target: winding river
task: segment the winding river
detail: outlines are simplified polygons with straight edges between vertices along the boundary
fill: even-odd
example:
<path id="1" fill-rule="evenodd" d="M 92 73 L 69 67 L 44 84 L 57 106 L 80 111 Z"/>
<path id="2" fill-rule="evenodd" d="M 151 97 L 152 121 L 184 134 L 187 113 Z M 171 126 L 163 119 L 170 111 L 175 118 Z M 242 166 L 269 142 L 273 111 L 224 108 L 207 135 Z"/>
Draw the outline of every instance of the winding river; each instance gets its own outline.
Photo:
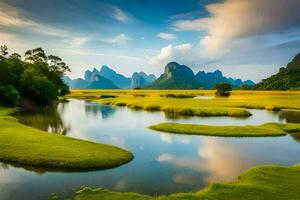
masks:
<path id="1" fill-rule="evenodd" d="M 230 138 L 199 136 L 181 135 L 162 133 L 147 129 L 147 126 L 162 122 L 194 123 L 216 125 L 256 125 L 268 122 L 295 122 L 300 123 L 300 112 L 291 111 L 273 112 L 262 110 L 251 110 L 252 116 L 248 118 L 210 117 L 205 118 L 195 117 L 184 118 L 176 116 L 167 116 L 162 112 L 133 111 L 123 107 L 118 108 L 79 100 L 72 100 L 67 103 L 61 103 L 56 108 L 36 113 L 28 112 L 22 112 L 16 115 L 21 123 L 43 130 L 72 137 L 84 139 L 118 146 L 130 150 L 135 156 L 134 160 L 127 164 L 120 167 L 106 170 L 74 173 L 70 172 L 48 171 L 44 169 L 32 168 L 27 168 L 23 166 L 14 166 L 4 163 L 0 163 L 0 200 L 8 200 L 27 199 L 34 200 L 47 199 L 52 193 L 60 197 L 72 197 L 75 189 L 81 186 L 102 187 L 117 191 L 129 191 L 150 194 L 169 194 L 175 192 L 197 191 L 212 182 L 218 182 L 235 180 L 240 173 L 254 166 L 271 164 L 292 165 L 300 162 L 300 134 L 287 135 L 283 137 L 253 138 Z"/>

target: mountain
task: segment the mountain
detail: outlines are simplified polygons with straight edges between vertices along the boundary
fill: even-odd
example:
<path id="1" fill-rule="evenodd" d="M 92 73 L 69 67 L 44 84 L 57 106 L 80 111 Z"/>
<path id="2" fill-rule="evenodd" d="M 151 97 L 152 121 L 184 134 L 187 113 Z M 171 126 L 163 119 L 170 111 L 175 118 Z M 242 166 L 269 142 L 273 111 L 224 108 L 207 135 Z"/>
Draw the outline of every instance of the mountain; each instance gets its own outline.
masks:
<path id="1" fill-rule="evenodd" d="M 201 85 L 204 89 L 212 89 L 218 83 L 227 83 L 231 84 L 233 88 L 238 88 L 242 85 L 250 85 L 250 86 L 255 84 L 253 81 L 249 80 L 243 82 L 241 79 L 237 79 L 229 78 L 224 77 L 221 71 L 219 70 L 217 70 L 213 72 L 207 72 L 207 73 L 203 71 L 199 71 L 195 76 L 197 80 Z"/>
<path id="2" fill-rule="evenodd" d="M 89 84 L 89 82 L 85 81 L 86 80 L 80 78 L 76 79 L 73 80 L 68 77 L 69 76 L 64 76 L 63 79 L 66 84 L 71 88 L 69 89 L 77 89 L 86 88 Z"/>
<path id="3" fill-rule="evenodd" d="M 84 79 L 78 78 L 80 79 L 75 79 L 73 80 L 66 76 L 63 77 L 64 81 L 68 84 L 71 89 L 112 89 L 123 88 L 121 89 L 129 88 L 144 87 L 152 83 L 157 78 L 152 74 L 148 75 L 143 72 L 136 73 L 138 72 L 133 73 L 132 77 L 128 78 L 120 74 L 119 74 L 104 64 L 99 71 L 95 68 L 91 71 L 90 70 L 86 70 L 84 74 Z"/>
<path id="4" fill-rule="evenodd" d="M 249 85 L 251 86 L 255 84 L 252 80 L 243 81 L 240 79 L 236 79 L 224 77 L 221 71 L 217 70 L 213 72 L 209 72 L 199 71 L 195 76 L 191 69 L 185 65 L 181 65 L 175 62 L 170 62 L 172 63 L 167 64 L 165 68 L 164 74 L 161 75 L 154 83 L 149 86 L 149 88 L 154 89 L 198 89 L 196 88 L 212 89 L 218 83 L 223 83 L 225 82 L 231 84 L 233 88 L 238 88 L 242 85 Z"/>
<path id="5" fill-rule="evenodd" d="M 121 74 L 119 74 L 112 69 L 105 65 L 103 65 L 99 71 L 95 68 L 94 67 L 93 71 L 87 70 L 84 75 L 86 81 L 94 81 L 95 77 L 98 75 L 112 81 L 118 88 L 129 88 L 131 83 L 131 79 L 126 77 Z"/>
<path id="6" fill-rule="evenodd" d="M 94 80 L 91 82 L 90 83 L 87 87 L 84 88 L 86 89 L 118 89 L 118 87 L 110 80 L 98 75 L 95 75 Z"/>
<path id="7" fill-rule="evenodd" d="M 130 88 L 131 80 L 131 79 L 126 77 L 121 74 L 116 73 L 116 72 L 107 66 L 105 65 L 104 64 L 101 68 L 101 69 L 98 74 L 103 77 L 112 81 L 117 87 L 122 88 Z"/>
<path id="8" fill-rule="evenodd" d="M 288 65 L 284 68 L 284 67 L 280 68 L 279 72 L 276 74 L 268 78 L 263 80 L 259 83 L 254 86 L 254 89 L 261 90 L 285 90 L 296 89 L 300 89 L 300 53 L 298 53 Z"/>
<path id="9" fill-rule="evenodd" d="M 68 85 L 70 88 L 71 89 L 118 89 L 118 87 L 111 81 L 105 78 L 98 75 L 96 75 L 93 77 L 93 81 L 90 77 L 90 81 L 85 80 L 80 78 L 76 79 L 72 79 L 67 76 L 64 76 L 63 79 Z"/>
<path id="10" fill-rule="evenodd" d="M 198 89 L 196 88 L 212 89 L 218 83 L 222 83 L 226 82 L 231 84 L 233 88 L 238 88 L 242 85 L 249 85 L 251 86 L 255 84 L 252 80 L 243 81 L 240 79 L 236 79 L 224 77 L 221 71 L 217 70 L 213 72 L 208 72 L 200 71 L 195 75 L 193 71 L 188 67 L 184 65 L 181 65 L 175 62 L 169 62 L 165 67 L 164 72 L 158 79 L 152 74 L 148 75 L 143 72 L 134 72 L 131 78 L 128 78 L 116 72 L 104 64 L 99 71 L 95 67 L 92 71 L 88 70 L 84 72 L 84 79 L 79 78 L 73 80 L 66 76 L 64 77 L 64 81 L 68 84 L 71 89 L 113 89 L 120 88 L 125 89 L 142 87 L 140 88 L 159 89 Z"/>
<path id="11" fill-rule="evenodd" d="M 155 81 L 147 88 L 156 89 L 196 89 L 200 87 L 200 85 L 195 76 L 192 70 L 188 67 L 184 65 L 181 65 L 175 62 L 169 62 L 165 67 L 164 73 Z"/>
<path id="12" fill-rule="evenodd" d="M 131 82 L 130 87 L 132 88 L 136 88 L 141 87 L 141 88 L 149 85 L 155 81 L 156 79 L 156 77 L 152 74 L 148 75 L 143 72 L 138 72 L 140 73 L 134 72 L 131 78 Z"/>

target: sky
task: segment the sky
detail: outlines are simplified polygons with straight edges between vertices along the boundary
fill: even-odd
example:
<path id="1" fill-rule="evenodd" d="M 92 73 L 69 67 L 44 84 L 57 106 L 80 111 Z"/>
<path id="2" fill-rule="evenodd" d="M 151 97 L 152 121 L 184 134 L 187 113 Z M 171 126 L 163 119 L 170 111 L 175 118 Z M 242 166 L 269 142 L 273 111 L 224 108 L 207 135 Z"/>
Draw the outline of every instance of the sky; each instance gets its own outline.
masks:
<path id="1" fill-rule="evenodd" d="M 166 64 L 173 61 L 189 66 L 196 73 L 201 70 L 208 71 L 221 70 L 224 75 L 245 80 L 250 79 L 257 82 L 277 72 L 279 68 L 285 66 L 300 50 L 300 0 L 175 0 L 48 0 L 0 0 L 0 45 L 6 44 L 11 52 L 16 52 L 23 55 L 26 50 L 41 47 L 49 54 L 53 54 L 59 56 L 68 64 L 72 71 L 68 75 L 73 78 L 82 77 L 87 69 L 99 68 L 103 65 L 107 65 L 118 72 L 130 77 L 134 71 L 143 71 L 147 73 L 154 73 L 157 77 L 162 73 Z"/>

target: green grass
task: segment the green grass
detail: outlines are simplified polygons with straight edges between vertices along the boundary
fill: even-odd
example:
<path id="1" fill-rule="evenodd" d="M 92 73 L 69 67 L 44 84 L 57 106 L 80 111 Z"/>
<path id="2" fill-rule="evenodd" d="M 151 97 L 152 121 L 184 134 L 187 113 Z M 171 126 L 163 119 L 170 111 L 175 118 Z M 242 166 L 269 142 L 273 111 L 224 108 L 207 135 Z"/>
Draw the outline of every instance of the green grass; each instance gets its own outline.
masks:
<path id="1" fill-rule="evenodd" d="M 102 104 L 106 104 L 116 106 L 126 106 L 133 109 L 151 110 L 159 110 L 167 113 L 168 114 L 173 114 L 185 116 L 222 116 L 243 117 L 247 117 L 251 115 L 250 111 L 246 110 L 250 108 L 257 109 L 264 109 L 274 111 L 285 109 L 291 109 L 300 110 L 300 91 L 232 91 L 230 98 L 197 99 L 193 98 L 177 98 L 178 97 L 210 96 L 214 96 L 215 90 L 172 90 L 171 96 L 170 94 L 170 90 L 73 90 L 68 97 L 73 98 L 88 99 Z M 101 95 L 111 95 L 118 96 L 115 98 L 108 98 L 102 99 L 98 97 Z M 175 98 L 165 98 L 167 96 L 177 97 Z"/>
<path id="2" fill-rule="evenodd" d="M 222 183 L 224 184 L 216 183 L 210 185 L 204 189 L 194 193 L 178 193 L 167 196 L 162 196 L 154 197 L 133 193 L 112 192 L 104 189 L 98 189 L 84 188 L 76 192 L 75 200 L 271 200 L 295 200 L 300 199 L 300 165 L 290 166 L 292 167 L 268 166 L 262 166 L 253 168 L 239 176 L 237 181 L 230 183 Z"/>
<path id="3" fill-rule="evenodd" d="M 0 160 L 11 163 L 21 164 L 29 166 L 43 167 L 64 170 L 86 170 L 110 168 L 122 165 L 133 159 L 133 155 L 127 151 L 110 145 L 100 144 L 59 135 L 45 132 L 23 125 L 17 122 L 16 118 L 7 115 L 13 110 L 4 108 L 0 108 L 0 145 L 1 149 L 0 154 Z"/>
<path id="4" fill-rule="evenodd" d="M 243 126 L 213 126 L 205 125 L 189 124 L 167 123 L 161 123 L 159 124 L 150 126 L 149 128 L 155 130 L 165 132 L 182 134 L 199 135 L 215 136 L 230 137 L 255 137 L 278 136 L 283 136 L 290 132 L 295 132 L 300 131 L 300 124 L 290 124 L 272 123 L 268 123 L 261 125 L 255 126 L 251 125 Z"/>

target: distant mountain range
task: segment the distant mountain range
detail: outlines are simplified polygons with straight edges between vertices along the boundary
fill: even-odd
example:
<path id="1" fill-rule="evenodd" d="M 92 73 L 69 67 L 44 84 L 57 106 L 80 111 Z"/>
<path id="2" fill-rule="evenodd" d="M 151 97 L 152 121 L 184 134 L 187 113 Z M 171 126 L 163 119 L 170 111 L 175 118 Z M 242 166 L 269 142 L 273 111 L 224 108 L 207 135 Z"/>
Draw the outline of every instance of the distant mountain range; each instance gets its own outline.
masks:
<path id="1" fill-rule="evenodd" d="M 84 72 L 84 79 L 79 78 L 77 79 L 71 79 L 67 76 L 64 77 L 64 81 L 68 84 L 71 89 L 118 89 L 135 88 L 139 87 L 142 88 L 147 86 L 157 79 L 153 74 L 148 75 L 143 72 L 136 73 L 138 72 L 133 73 L 131 78 L 126 77 L 123 75 L 116 72 L 112 69 L 105 65 L 103 65 L 99 71 L 95 67 L 92 71 L 88 70 Z"/>
<path id="2" fill-rule="evenodd" d="M 228 78 L 224 77 L 221 71 L 217 70 L 214 72 L 208 72 L 200 71 L 195 75 L 193 71 L 188 67 L 184 65 L 181 65 L 175 62 L 169 62 L 165 67 L 164 73 L 157 79 L 153 74 L 148 75 L 143 72 L 134 72 L 130 78 L 116 72 L 104 64 L 99 71 L 95 67 L 92 72 L 89 70 L 85 71 L 84 79 L 71 79 L 65 75 L 64 79 L 71 89 L 116 89 L 137 88 L 160 89 L 196 89 L 200 88 L 207 89 L 212 89 L 217 83 L 221 83 L 226 82 L 231 84 L 234 88 L 238 88 L 243 84 L 251 86 L 255 84 L 252 80 L 243 81 L 239 79 Z"/>
<path id="3" fill-rule="evenodd" d="M 212 89 L 218 83 L 222 83 L 226 82 L 231 84 L 233 88 L 238 88 L 242 85 L 252 85 L 256 84 L 251 80 L 243 81 L 239 79 L 228 78 L 224 77 L 221 71 L 217 70 L 214 72 L 208 72 L 200 71 L 195 75 L 191 69 L 185 65 L 181 65 L 175 62 L 171 62 L 166 65 L 164 73 L 157 80 L 151 84 L 148 88 L 155 89 L 195 89 L 199 88 L 208 89 Z"/>
<path id="4" fill-rule="evenodd" d="M 284 68 L 284 67 L 280 68 L 280 69 L 278 73 L 268 78 L 263 80 L 259 83 L 254 86 L 254 89 L 261 90 L 283 90 L 300 89 L 300 53 L 298 53 L 288 65 Z"/>

